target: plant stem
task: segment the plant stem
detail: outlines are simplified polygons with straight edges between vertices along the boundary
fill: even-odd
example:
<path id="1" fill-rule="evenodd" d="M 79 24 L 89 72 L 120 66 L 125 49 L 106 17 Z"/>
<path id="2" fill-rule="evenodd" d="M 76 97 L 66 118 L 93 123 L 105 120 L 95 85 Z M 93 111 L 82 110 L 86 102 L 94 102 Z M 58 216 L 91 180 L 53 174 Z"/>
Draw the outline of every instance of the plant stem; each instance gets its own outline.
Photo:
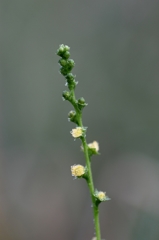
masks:
<path id="1" fill-rule="evenodd" d="M 87 169 L 88 171 L 88 179 L 87 181 L 91 196 L 93 208 L 94 217 L 94 221 L 96 234 L 96 238 L 97 240 L 101 240 L 100 230 L 99 217 L 99 210 L 97 205 L 96 204 L 94 196 L 94 186 L 93 181 L 91 168 L 91 164 L 88 153 L 86 140 L 85 137 L 82 137 L 82 142 L 85 155 Z"/>
<path id="2" fill-rule="evenodd" d="M 89 155 L 88 150 L 86 139 L 86 137 L 84 136 L 82 136 L 81 139 L 84 151 L 86 162 L 87 169 L 88 173 L 88 177 L 87 181 L 90 192 L 92 203 L 94 218 L 94 222 L 96 234 L 96 240 L 101 240 L 100 228 L 99 217 L 99 210 L 95 200 L 94 193 L 94 185 L 93 180 L 91 167 L 91 163 Z M 78 108 L 76 104 L 75 95 L 74 90 L 72 90 L 72 95 L 73 99 L 72 104 L 74 107 L 76 111 L 76 113 L 78 117 L 78 122 L 79 126 L 83 128 L 82 118 L 82 114 L 80 110 Z"/>
<path id="3" fill-rule="evenodd" d="M 58 47 L 60 48 L 57 51 L 57 55 L 61 57 L 59 61 L 60 66 L 60 72 L 66 79 L 66 84 L 69 90 L 70 91 L 63 91 L 62 95 L 64 100 L 68 100 L 73 106 L 75 110 L 76 111 L 70 111 L 68 116 L 68 120 L 75 123 L 78 127 L 75 128 L 77 129 L 72 129 L 71 133 L 73 137 L 81 139 L 86 162 L 86 167 L 79 165 L 78 166 L 82 167 L 84 174 L 83 172 L 81 176 L 79 173 L 74 174 L 72 168 L 76 166 L 71 166 L 72 176 L 81 177 L 85 178 L 87 182 L 91 197 L 94 217 L 94 221 L 96 236 L 95 240 L 101 240 L 100 228 L 99 219 L 99 209 L 98 207 L 100 202 L 104 201 L 109 200 L 109 199 L 103 191 L 98 192 L 98 191 L 94 189 L 94 186 L 92 174 L 90 157 L 94 154 L 98 154 L 99 147 L 97 142 L 95 141 L 88 146 L 87 142 L 86 141 L 86 134 L 85 136 L 86 129 L 83 125 L 82 120 L 82 110 L 87 104 L 85 103 L 85 99 L 82 97 L 77 100 L 76 101 L 75 92 L 75 88 L 78 82 L 75 81 L 75 77 L 71 72 L 75 64 L 74 60 L 70 59 L 69 60 L 70 54 L 70 47 L 66 45 L 62 44 Z M 73 131 L 77 131 L 79 130 L 80 132 L 76 134 L 73 134 Z"/>

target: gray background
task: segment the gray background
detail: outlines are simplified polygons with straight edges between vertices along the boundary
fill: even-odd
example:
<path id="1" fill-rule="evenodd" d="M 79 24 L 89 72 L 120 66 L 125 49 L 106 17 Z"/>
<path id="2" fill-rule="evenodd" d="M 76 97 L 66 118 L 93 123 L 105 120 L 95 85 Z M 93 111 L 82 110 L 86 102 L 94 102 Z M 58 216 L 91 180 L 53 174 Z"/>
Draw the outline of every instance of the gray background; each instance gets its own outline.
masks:
<path id="1" fill-rule="evenodd" d="M 100 205 L 100 215 L 102 238 L 108 240 L 159 240 L 159 104 L 159 1 L 117 0 L 66 1 L 62 0 L 0 0 L 1 29 L 1 70 L 0 94 L 1 98 L 0 111 L 0 239 L 5 240 L 91 240 L 94 233 L 92 212 L 90 198 L 87 187 L 84 180 L 73 180 L 70 171 L 70 166 L 74 164 L 84 164 L 84 157 L 80 149 L 80 140 L 74 141 L 69 132 L 75 126 L 67 121 L 67 114 L 72 108 L 68 102 L 63 102 L 61 97 L 62 91 L 66 89 L 63 76 L 59 74 L 58 58 L 55 54 L 59 44 L 63 43 L 71 46 L 71 56 L 75 61 L 76 65 L 73 71 L 77 76 L 78 85 L 76 91 L 77 97 L 84 97 L 88 103 L 88 107 L 84 111 L 83 117 L 84 125 L 88 126 L 87 137 L 89 143 L 96 139 L 99 143 L 101 155 L 93 157 L 92 166 L 95 184 L 96 188 L 107 192 L 112 200 Z"/>

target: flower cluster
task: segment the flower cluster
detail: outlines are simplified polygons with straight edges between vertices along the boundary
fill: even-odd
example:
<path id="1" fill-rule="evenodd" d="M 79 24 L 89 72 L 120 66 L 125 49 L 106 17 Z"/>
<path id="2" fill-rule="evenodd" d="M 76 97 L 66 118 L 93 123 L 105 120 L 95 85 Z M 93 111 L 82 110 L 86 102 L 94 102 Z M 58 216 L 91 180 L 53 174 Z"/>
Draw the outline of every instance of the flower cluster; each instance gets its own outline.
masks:
<path id="1" fill-rule="evenodd" d="M 75 63 L 73 59 L 69 59 L 70 55 L 69 49 L 71 48 L 66 45 L 61 44 L 59 47 L 59 49 L 57 51 L 57 55 L 61 57 L 59 61 L 60 66 L 60 72 L 66 79 L 66 85 L 68 86 L 69 90 L 75 89 L 75 87 L 77 83 L 75 80 L 75 76 L 71 73 L 72 70 L 75 65 Z M 64 94 L 63 92 L 63 98 L 67 100 L 71 100 L 66 96 L 69 94 Z"/>
<path id="2" fill-rule="evenodd" d="M 66 86 L 68 87 L 69 91 L 64 90 L 62 95 L 64 100 L 67 100 L 71 102 L 75 109 L 76 110 L 71 110 L 68 115 L 68 120 L 73 122 L 78 125 L 77 126 L 76 128 L 72 129 L 71 134 L 74 139 L 79 138 L 86 137 L 86 127 L 81 126 L 79 123 L 79 117 L 81 114 L 82 109 L 87 105 L 84 98 L 82 97 L 77 100 L 76 99 L 74 94 L 75 86 L 78 84 L 75 80 L 75 76 L 71 72 L 73 68 L 75 65 L 75 63 L 73 59 L 69 59 L 70 55 L 70 47 L 66 45 L 62 44 L 61 44 L 58 49 L 57 51 L 57 55 L 61 57 L 59 61 L 60 66 L 60 73 L 65 77 L 66 81 Z M 76 177 L 80 177 L 84 176 L 86 168 L 81 165 L 73 165 L 72 167 L 71 165 L 71 170 L 72 176 Z M 88 144 L 87 147 L 88 153 L 90 158 L 94 153 L 94 155 L 99 154 L 99 145 L 97 141 L 93 141 L 93 142 Z M 108 199 L 105 192 L 99 192 L 96 190 L 94 194 L 94 196 L 98 201 L 102 201 L 109 200 Z M 84 148 L 82 145 L 82 149 L 84 152 Z"/>

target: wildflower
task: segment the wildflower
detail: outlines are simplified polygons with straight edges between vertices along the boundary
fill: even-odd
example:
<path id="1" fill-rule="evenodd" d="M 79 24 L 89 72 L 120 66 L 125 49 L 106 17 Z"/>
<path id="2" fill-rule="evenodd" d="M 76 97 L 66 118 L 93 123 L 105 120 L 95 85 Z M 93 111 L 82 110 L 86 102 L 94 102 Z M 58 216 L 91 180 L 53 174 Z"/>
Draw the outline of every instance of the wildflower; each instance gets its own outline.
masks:
<path id="1" fill-rule="evenodd" d="M 85 173 L 85 167 L 81 165 L 75 165 L 71 166 L 72 177 L 73 176 L 78 177 L 82 177 Z"/>
<path id="2" fill-rule="evenodd" d="M 81 127 L 77 127 L 74 129 L 72 129 L 71 133 L 74 138 L 77 138 L 82 136 L 84 131 L 85 130 Z"/>
<path id="3" fill-rule="evenodd" d="M 88 147 L 91 149 L 95 149 L 96 152 L 100 151 L 99 150 L 99 145 L 97 141 L 93 141 L 93 142 L 88 144 Z"/>
<path id="4" fill-rule="evenodd" d="M 93 142 L 88 144 L 88 150 L 89 156 L 95 155 L 99 154 L 98 150 L 99 152 L 99 145 L 97 141 L 93 141 Z M 84 151 L 83 146 L 81 146 L 82 151 Z"/>
<path id="5" fill-rule="evenodd" d="M 94 195 L 97 199 L 99 202 L 106 201 L 106 200 L 110 200 L 110 199 L 106 194 L 106 192 L 98 191 L 96 190 Z"/>
<path id="6" fill-rule="evenodd" d="M 99 192 L 98 192 L 97 196 L 100 201 L 104 201 L 106 198 L 106 193 L 101 191 Z"/>

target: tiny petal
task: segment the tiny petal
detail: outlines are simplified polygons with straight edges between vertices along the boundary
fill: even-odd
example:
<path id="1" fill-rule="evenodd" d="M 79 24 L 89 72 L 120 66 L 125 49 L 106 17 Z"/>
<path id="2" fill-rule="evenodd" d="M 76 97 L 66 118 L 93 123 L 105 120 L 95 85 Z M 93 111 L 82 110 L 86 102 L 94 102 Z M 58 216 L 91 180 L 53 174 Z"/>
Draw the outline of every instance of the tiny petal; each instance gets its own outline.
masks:
<path id="1" fill-rule="evenodd" d="M 81 165 L 75 165 L 71 166 L 71 168 L 72 176 L 79 177 L 83 176 L 85 173 L 85 167 Z"/>

